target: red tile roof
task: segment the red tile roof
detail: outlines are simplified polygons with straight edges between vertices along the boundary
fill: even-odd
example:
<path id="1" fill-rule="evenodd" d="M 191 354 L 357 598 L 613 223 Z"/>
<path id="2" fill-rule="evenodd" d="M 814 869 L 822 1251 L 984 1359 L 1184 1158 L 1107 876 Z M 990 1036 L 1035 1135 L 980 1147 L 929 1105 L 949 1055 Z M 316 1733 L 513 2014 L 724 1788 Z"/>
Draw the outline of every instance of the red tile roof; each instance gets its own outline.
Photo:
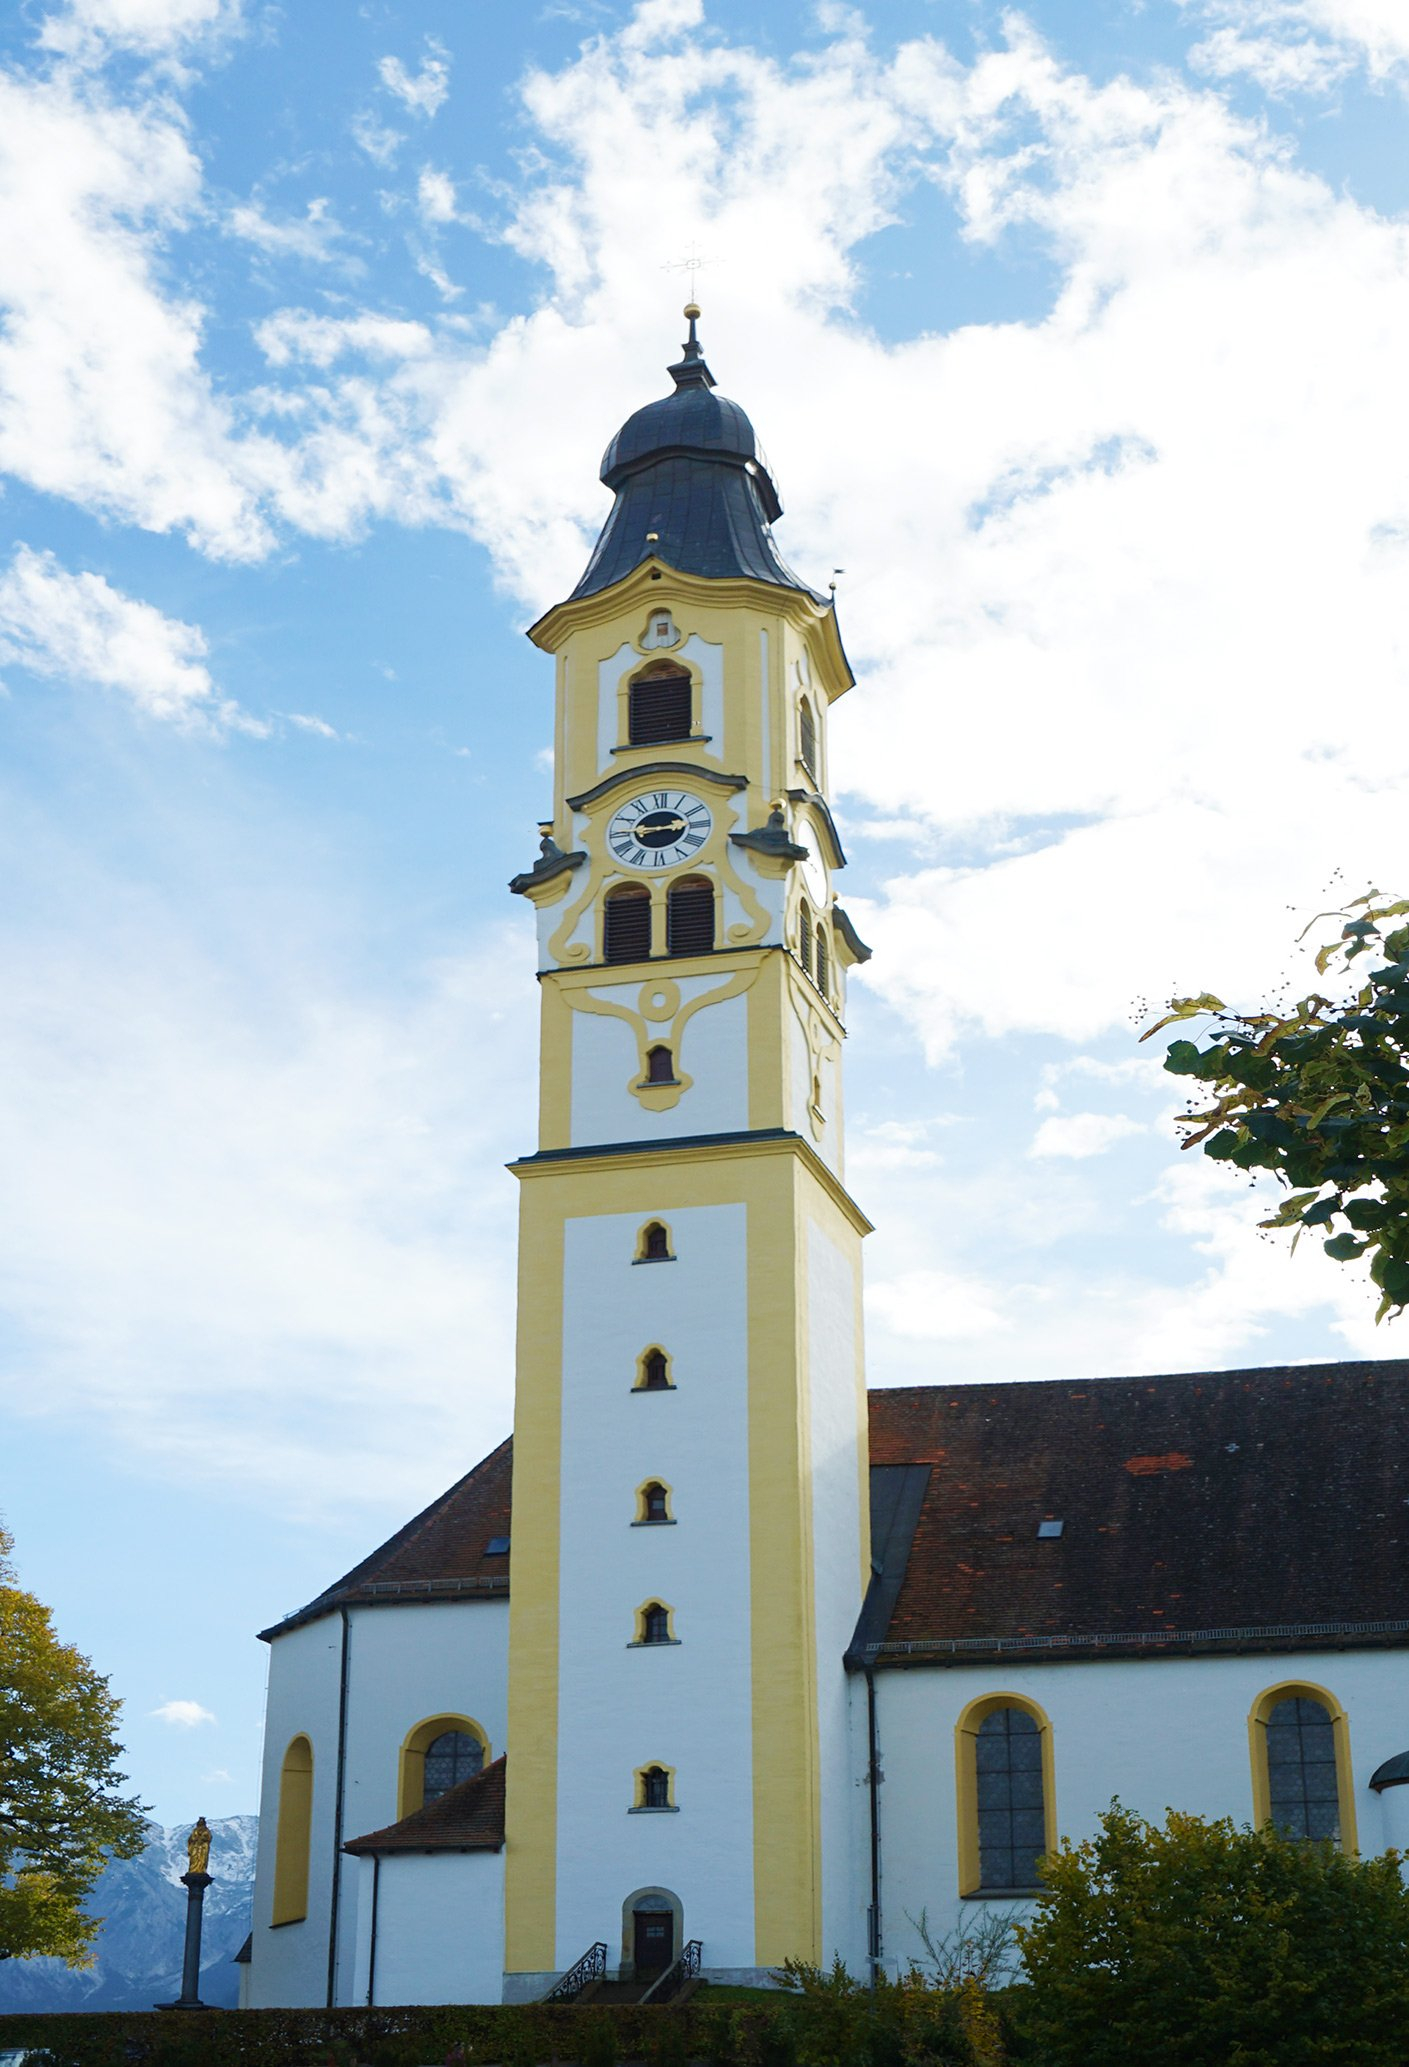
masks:
<path id="1" fill-rule="evenodd" d="M 394 1824 L 343 1844 L 343 1850 L 354 1855 L 402 1852 L 500 1850 L 504 1842 L 504 1819 L 506 1758 L 502 1756 L 480 1772 Z"/>
<path id="2" fill-rule="evenodd" d="M 1243 1632 L 1242 1642 L 1313 1642 L 1409 1642 L 1409 1361 L 1382 1361 L 1155 1377 L 877 1390 L 870 1395 L 871 1459 L 880 1476 L 899 1467 L 929 1467 L 911 1534 L 890 1551 L 890 1613 L 857 1632 L 866 1644 L 982 1647 L 1011 1642 L 1049 1653 L 1111 1637 L 1110 1650 L 1186 1645 L 1219 1630 Z M 1060 1536 L 1038 1539 L 1043 1520 L 1062 1522 Z M 907 1654 L 887 1649 L 874 1655 L 894 1664 Z"/>

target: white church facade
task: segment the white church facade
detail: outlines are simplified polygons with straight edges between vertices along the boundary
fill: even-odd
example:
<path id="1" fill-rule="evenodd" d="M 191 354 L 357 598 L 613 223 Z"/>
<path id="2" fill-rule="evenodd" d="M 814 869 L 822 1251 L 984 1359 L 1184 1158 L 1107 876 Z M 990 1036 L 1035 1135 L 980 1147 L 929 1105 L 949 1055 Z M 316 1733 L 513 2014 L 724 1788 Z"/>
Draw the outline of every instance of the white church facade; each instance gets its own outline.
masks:
<path id="1" fill-rule="evenodd" d="M 531 633 L 556 660 L 555 796 L 538 861 L 510 886 L 536 909 L 542 1008 L 539 1145 L 522 1159 L 515 1434 L 352 1572 L 272 1630 L 259 1857 L 245 1996 L 255 2006 L 525 2000 L 616 1982 L 665 2000 L 686 1975 L 761 1982 L 787 1958 L 898 1968 L 921 1950 L 911 1917 L 948 1930 L 981 1907 L 1030 1904 L 1044 1849 L 1090 1832 L 1110 1801 L 1266 1822 L 1366 1853 L 1409 1842 L 1409 1364 L 1391 1362 L 1125 1380 L 866 1390 L 861 1315 L 861 1245 L 870 1225 L 846 1187 L 841 1069 L 848 971 L 868 954 L 835 897 L 844 857 L 828 804 L 828 710 L 853 685 L 831 603 L 787 569 L 772 537 L 781 504 L 746 415 L 714 390 L 693 311 L 671 394 L 628 419 L 602 463 L 615 503 L 581 583 Z"/>

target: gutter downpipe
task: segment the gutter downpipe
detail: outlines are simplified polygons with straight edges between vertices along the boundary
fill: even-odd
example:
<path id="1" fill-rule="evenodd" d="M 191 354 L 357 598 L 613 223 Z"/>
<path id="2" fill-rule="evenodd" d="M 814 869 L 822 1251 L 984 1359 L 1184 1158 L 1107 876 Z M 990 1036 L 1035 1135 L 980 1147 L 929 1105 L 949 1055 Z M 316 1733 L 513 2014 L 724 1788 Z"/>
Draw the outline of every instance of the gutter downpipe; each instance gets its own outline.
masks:
<path id="1" fill-rule="evenodd" d="M 875 1990 L 881 1966 L 883 1940 L 882 1935 L 880 1835 L 878 1789 L 880 1781 L 877 1704 L 873 1664 L 868 1663 L 863 1667 L 867 1689 L 868 1749 L 868 1785 L 870 1824 L 870 1872 L 871 1894 L 869 1944 L 871 1988 Z"/>
<path id="2" fill-rule="evenodd" d="M 350 1643 L 350 1617 L 347 1606 L 339 1608 L 341 1623 L 338 1729 L 336 1772 L 326 2007 L 334 2008 L 337 1962 L 337 1942 L 340 1901 L 342 1828 L 344 1820 L 345 1764 L 348 1700 L 348 1667 Z"/>
<path id="3" fill-rule="evenodd" d="M 366 2002 L 368 2007 L 375 2007 L 375 1973 L 377 1942 L 379 1895 L 380 1853 L 373 1853 L 372 1858 L 373 1867 L 368 1977 Z"/>

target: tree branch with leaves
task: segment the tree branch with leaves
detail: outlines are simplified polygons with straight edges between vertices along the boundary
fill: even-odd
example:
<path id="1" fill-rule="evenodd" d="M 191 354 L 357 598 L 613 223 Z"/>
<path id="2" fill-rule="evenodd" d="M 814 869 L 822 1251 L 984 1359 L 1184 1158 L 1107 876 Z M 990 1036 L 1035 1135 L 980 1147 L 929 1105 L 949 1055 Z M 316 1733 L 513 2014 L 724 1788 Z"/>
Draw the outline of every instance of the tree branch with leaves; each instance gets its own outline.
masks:
<path id="1" fill-rule="evenodd" d="M 1293 1249 L 1305 1230 L 1324 1230 L 1324 1252 L 1339 1263 L 1367 1259 L 1371 1279 L 1381 1294 L 1375 1320 L 1398 1314 L 1409 1301 L 1409 925 L 1391 923 L 1409 914 L 1409 900 L 1391 901 L 1372 891 L 1339 912 L 1321 914 L 1300 936 L 1332 916 L 1344 922 L 1337 936 L 1319 947 L 1316 975 L 1338 977 L 1349 987 L 1337 998 L 1313 991 L 1288 1011 L 1238 1011 L 1210 993 L 1171 1001 L 1169 1011 L 1140 1037 L 1144 1041 L 1174 1023 L 1207 1016 L 1212 1024 L 1203 1046 L 1183 1038 L 1170 1042 L 1164 1068 L 1201 1085 L 1176 1123 L 1186 1132 L 1181 1145 L 1248 1172 L 1270 1171 L 1290 1194 L 1261 1227 L 1294 1230 Z"/>
<path id="2" fill-rule="evenodd" d="M 13 1540 L 0 1528 L 0 1958 L 55 1955 L 74 1967 L 88 1965 L 99 1921 L 84 1915 L 82 1905 L 110 1855 L 132 1859 L 146 1844 L 144 1804 L 118 1793 L 125 1776 L 114 1769 L 121 1752 L 115 1733 L 120 1703 L 86 1657 L 57 1638 L 49 1609 L 15 1584 L 9 1556 Z"/>

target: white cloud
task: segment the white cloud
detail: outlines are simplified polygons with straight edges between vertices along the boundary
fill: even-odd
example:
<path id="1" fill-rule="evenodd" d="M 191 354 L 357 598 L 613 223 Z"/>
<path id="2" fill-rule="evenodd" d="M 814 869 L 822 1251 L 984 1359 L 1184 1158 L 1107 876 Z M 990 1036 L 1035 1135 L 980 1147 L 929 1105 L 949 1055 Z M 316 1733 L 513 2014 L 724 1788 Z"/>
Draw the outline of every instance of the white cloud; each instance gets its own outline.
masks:
<path id="1" fill-rule="evenodd" d="M 1057 1157 L 1082 1160 L 1102 1154 L 1120 1140 L 1130 1135 L 1146 1131 L 1141 1123 L 1127 1116 L 1084 1112 L 1050 1117 L 1041 1123 L 1028 1152 L 1034 1157 Z"/>
<path id="2" fill-rule="evenodd" d="M 391 164 L 405 138 L 404 134 L 380 123 L 369 111 L 363 110 L 354 117 L 352 125 L 353 137 L 358 146 L 377 165 L 385 167 Z"/>
<path id="3" fill-rule="evenodd" d="M 1011 1324 L 1002 1309 L 1001 1294 L 973 1276 L 933 1269 L 911 1271 L 871 1285 L 866 1294 L 867 1311 L 893 1336 L 919 1342 L 950 1342 L 982 1340 L 1004 1332 Z"/>
<path id="4" fill-rule="evenodd" d="M 445 224 L 456 220 L 457 203 L 454 182 L 442 171 L 428 166 L 423 168 L 419 176 L 417 194 L 418 205 L 423 221 L 434 224 Z"/>
<path id="5" fill-rule="evenodd" d="M 449 89 L 449 65 L 443 48 L 432 40 L 419 72 L 412 74 L 397 56 L 385 56 L 378 61 L 378 71 L 383 87 L 414 114 L 429 119 L 433 118 L 447 97 Z"/>
<path id="6" fill-rule="evenodd" d="M 1194 62 L 1218 77 L 1245 70 L 1271 92 L 1326 91 L 1358 65 L 1377 83 L 1394 82 L 1409 88 L 1409 16 L 1400 0 L 1179 0 L 1186 11 L 1215 24 L 1211 34 L 1190 53 Z"/>
<path id="7" fill-rule="evenodd" d="M 338 263 L 360 269 L 360 263 L 340 248 L 347 234 L 331 213 L 328 197 L 316 197 L 307 203 L 304 217 L 273 220 L 257 201 L 238 205 L 230 210 L 226 225 L 232 234 L 273 257 L 292 257 L 318 264 Z"/>
<path id="8" fill-rule="evenodd" d="M 141 1469 L 276 1497 L 291 1518 L 351 1504 L 428 1498 L 446 1457 L 482 1455 L 507 1429 L 512 1385 L 513 1185 L 502 1167 L 529 1137 L 533 1076 L 532 947 L 519 929 L 467 940 L 462 957 L 406 974 L 389 1003 L 340 967 L 333 944 L 356 934 L 357 917 L 307 880 L 307 827 L 272 819 L 261 796 L 257 852 L 242 830 L 215 848 L 208 794 L 191 820 L 169 799 L 158 822 L 171 885 L 158 900 L 77 856 L 13 796 L 0 816 L 7 881 L 20 886 L 0 914 L 0 1132 L 8 1181 L 0 1190 L 0 1294 L 14 1334 L 0 1383 L 11 1414 L 106 1429 Z"/>
<path id="9" fill-rule="evenodd" d="M 38 41 L 44 48 L 81 61 L 101 60 L 113 48 L 127 48 L 148 56 L 161 55 L 199 41 L 207 43 L 238 30 L 242 17 L 242 0 L 68 0 L 63 7 L 42 19 Z"/>
<path id="10" fill-rule="evenodd" d="M 149 1713 L 152 1717 L 183 1728 L 193 1728 L 202 1724 L 214 1724 L 217 1720 L 214 1714 L 197 1701 L 189 1699 L 169 1699 Z"/>
<path id="11" fill-rule="evenodd" d="M 343 737 L 329 722 L 314 714 L 289 712 L 280 714 L 292 725 L 298 729 L 323 739 L 335 741 Z"/>
<path id="12" fill-rule="evenodd" d="M 51 553 L 38 553 L 21 544 L 0 581 L 0 666 L 20 666 L 40 676 L 77 679 L 121 692 L 147 717 L 208 730 L 237 729 L 262 735 L 268 729 L 220 695 L 205 663 L 206 642 L 198 627 L 166 617 L 152 605 L 122 594 L 99 575 L 66 571 Z"/>

